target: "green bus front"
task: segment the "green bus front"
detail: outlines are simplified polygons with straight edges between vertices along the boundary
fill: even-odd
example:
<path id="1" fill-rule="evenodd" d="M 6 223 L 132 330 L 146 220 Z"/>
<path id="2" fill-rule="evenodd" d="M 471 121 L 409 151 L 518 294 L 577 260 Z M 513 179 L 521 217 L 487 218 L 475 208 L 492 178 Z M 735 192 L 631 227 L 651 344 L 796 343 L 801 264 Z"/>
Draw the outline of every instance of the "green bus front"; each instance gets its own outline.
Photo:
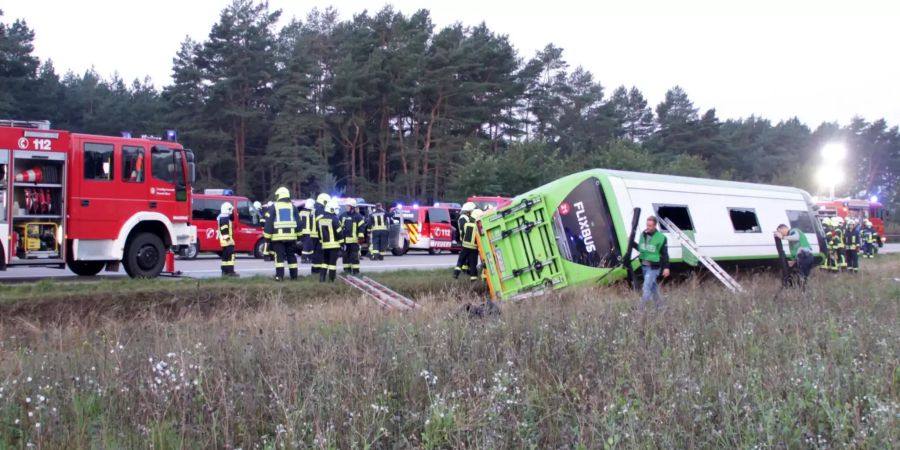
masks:
<path id="1" fill-rule="evenodd" d="M 591 280 L 610 282 L 624 278 L 627 274 L 620 264 L 622 255 L 627 248 L 627 230 L 607 176 L 600 169 L 570 175 L 516 197 L 509 205 L 485 215 L 479 224 L 479 244 L 492 297 L 501 300 L 519 299 L 541 294 L 550 289 L 557 289 Z"/>

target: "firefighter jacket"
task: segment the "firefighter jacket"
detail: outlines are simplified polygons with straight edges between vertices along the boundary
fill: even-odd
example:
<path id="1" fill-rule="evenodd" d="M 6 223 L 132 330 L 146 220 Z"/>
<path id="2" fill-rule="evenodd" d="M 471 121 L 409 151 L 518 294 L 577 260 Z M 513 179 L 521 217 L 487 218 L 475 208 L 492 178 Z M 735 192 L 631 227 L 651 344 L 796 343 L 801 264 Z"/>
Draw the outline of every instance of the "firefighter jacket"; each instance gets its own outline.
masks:
<path id="1" fill-rule="evenodd" d="M 838 249 L 844 249 L 845 245 L 844 240 L 845 234 L 845 230 L 841 227 L 836 227 L 833 232 L 833 248 Z"/>
<path id="2" fill-rule="evenodd" d="M 387 221 L 385 212 L 381 208 L 373 212 L 369 217 L 367 223 L 369 231 L 383 231 L 387 230 Z"/>
<path id="3" fill-rule="evenodd" d="M 357 244 L 364 238 L 365 222 L 366 222 L 363 216 L 356 211 L 352 212 L 345 212 L 340 217 L 340 221 L 344 243 L 349 244 Z"/>
<path id="4" fill-rule="evenodd" d="M 266 220 L 263 237 L 272 241 L 296 241 L 299 235 L 299 220 L 296 208 L 289 200 L 278 200 L 267 210 L 268 218 L 270 218 Z"/>
<path id="5" fill-rule="evenodd" d="M 312 209 L 310 217 L 311 219 L 311 232 L 310 237 L 315 238 L 319 238 L 320 236 L 318 232 L 318 220 L 325 214 L 325 210 L 324 205 L 320 203 L 315 203 L 313 211 Z"/>
<path id="6" fill-rule="evenodd" d="M 463 248 L 468 249 L 476 249 L 477 247 L 476 234 L 477 236 L 477 226 L 476 221 L 469 219 L 463 226 L 463 227 L 460 231 L 460 239 L 462 243 Z"/>
<path id="7" fill-rule="evenodd" d="M 860 243 L 860 234 L 857 228 L 852 228 L 847 230 L 844 239 L 844 243 L 849 250 L 858 250 Z"/>
<path id="8" fill-rule="evenodd" d="M 875 242 L 875 238 L 876 234 L 873 228 L 867 227 L 861 231 L 862 241 L 866 243 L 871 244 Z"/>
<path id="9" fill-rule="evenodd" d="M 233 233 L 233 221 L 231 215 L 224 215 L 220 214 L 217 219 L 218 227 L 218 237 L 220 245 L 223 247 L 231 246 L 235 245 Z"/>
<path id="10" fill-rule="evenodd" d="M 305 209 L 301 209 L 298 214 L 299 217 L 300 235 L 304 237 L 317 236 L 317 233 L 313 233 L 313 222 L 312 211 Z"/>
<path id="11" fill-rule="evenodd" d="M 342 231 L 340 221 L 337 216 L 329 212 L 325 212 L 317 219 L 318 234 L 322 249 L 327 250 L 340 248 L 343 240 L 342 235 Z"/>

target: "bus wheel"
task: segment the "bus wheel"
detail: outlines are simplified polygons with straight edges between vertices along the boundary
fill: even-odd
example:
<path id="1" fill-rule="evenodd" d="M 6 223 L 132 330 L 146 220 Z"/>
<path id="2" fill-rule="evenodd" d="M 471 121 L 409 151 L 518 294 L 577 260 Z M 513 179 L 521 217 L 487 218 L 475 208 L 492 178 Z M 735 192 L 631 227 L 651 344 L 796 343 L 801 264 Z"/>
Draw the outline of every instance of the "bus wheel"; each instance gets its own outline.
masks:
<path id="1" fill-rule="evenodd" d="M 162 270 L 165 260 L 165 251 L 162 240 L 154 234 L 150 233 L 141 233 L 131 238 L 126 246 L 123 262 L 124 267 L 129 276 L 133 278 L 154 278 L 158 276 Z"/>
<path id="2" fill-rule="evenodd" d="M 79 276 L 95 276 L 105 267 L 106 263 L 105 261 L 74 261 L 70 260 L 66 262 L 66 264 L 70 271 Z"/>
<path id="3" fill-rule="evenodd" d="M 265 255 L 264 256 L 265 244 L 265 240 L 261 238 L 255 243 L 253 254 L 254 258 L 259 259 L 263 259 Z"/>
<path id="4" fill-rule="evenodd" d="M 180 255 L 181 259 L 190 260 L 196 259 L 199 253 L 198 244 L 192 244 L 185 247 L 181 250 Z"/>

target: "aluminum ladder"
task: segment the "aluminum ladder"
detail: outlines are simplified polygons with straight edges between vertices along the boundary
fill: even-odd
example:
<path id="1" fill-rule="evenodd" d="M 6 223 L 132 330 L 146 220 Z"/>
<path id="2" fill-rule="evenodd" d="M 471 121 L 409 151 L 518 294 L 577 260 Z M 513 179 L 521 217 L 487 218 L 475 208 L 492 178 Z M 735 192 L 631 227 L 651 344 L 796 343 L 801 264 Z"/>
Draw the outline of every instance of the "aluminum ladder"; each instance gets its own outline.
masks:
<path id="1" fill-rule="evenodd" d="M 389 288 L 367 277 L 360 277 L 349 275 L 340 275 L 339 279 L 354 288 L 360 291 L 386 309 L 393 310 L 407 311 L 416 309 L 421 307 L 421 305 Z"/>
<path id="2" fill-rule="evenodd" d="M 668 218 L 660 218 L 660 221 L 667 231 L 674 233 L 681 241 L 683 246 L 696 256 L 701 263 L 727 288 L 733 292 L 744 292 L 742 286 L 734 279 L 712 259 L 700 252 L 699 246 Z"/>

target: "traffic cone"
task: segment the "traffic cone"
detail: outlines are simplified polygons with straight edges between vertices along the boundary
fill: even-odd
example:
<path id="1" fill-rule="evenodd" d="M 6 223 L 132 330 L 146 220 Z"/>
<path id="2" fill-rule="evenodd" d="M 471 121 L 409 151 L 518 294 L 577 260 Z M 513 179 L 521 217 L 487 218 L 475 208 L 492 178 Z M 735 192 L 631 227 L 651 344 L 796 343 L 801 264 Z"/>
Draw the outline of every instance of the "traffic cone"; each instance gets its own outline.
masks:
<path id="1" fill-rule="evenodd" d="M 43 181 L 43 175 L 42 171 L 40 167 L 35 167 L 35 168 L 16 174 L 15 178 L 15 182 L 24 182 L 39 183 Z"/>

